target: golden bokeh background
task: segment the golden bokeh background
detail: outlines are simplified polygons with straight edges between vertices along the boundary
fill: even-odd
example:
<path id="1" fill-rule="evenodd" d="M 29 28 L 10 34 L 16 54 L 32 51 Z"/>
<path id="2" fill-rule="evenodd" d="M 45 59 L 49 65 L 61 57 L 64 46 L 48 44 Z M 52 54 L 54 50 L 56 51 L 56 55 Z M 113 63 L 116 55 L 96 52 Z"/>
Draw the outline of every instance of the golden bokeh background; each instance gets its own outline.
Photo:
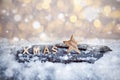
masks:
<path id="1" fill-rule="evenodd" d="M 84 38 L 93 38 L 112 39 L 120 39 L 120 0 L 0 0 L 0 37 L 2 38 L 15 39 L 29 39 L 38 38 L 43 41 L 52 40 L 59 40 L 68 37 L 73 34 L 79 39 Z"/>

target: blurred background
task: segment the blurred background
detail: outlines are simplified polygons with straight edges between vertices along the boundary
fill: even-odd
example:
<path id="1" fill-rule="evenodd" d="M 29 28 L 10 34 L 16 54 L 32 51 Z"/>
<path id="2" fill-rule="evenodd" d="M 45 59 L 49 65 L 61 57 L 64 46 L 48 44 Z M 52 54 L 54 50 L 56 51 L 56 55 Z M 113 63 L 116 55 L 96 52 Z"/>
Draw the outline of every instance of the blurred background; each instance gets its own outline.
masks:
<path id="1" fill-rule="evenodd" d="M 0 38 L 4 38 L 18 40 L 24 39 L 27 40 L 34 39 L 38 39 L 42 41 L 55 40 L 61 40 L 65 38 L 69 38 L 73 33 L 77 40 L 82 39 L 90 38 L 105 39 L 120 39 L 120 0 L 0 0 Z"/>

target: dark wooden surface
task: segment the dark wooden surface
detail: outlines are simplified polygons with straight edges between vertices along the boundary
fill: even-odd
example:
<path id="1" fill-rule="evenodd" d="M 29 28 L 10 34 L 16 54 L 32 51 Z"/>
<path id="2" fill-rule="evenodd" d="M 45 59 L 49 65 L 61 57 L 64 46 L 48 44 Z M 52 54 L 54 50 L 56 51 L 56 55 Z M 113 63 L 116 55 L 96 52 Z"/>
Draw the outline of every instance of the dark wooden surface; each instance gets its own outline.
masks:
<path id="1" fill-rule="evenodd" d="M 28 52 L 29 50 L 29 54 L 23 54 L 23 49 L 17 51 L 16 60 L 20 62 L 21 62 L 25 63 L 23 62 L 37 61 L 39 60 L 41 62 L 47 62 L 47 61 L 55 63 L 66 63 L 64 64 L 74 62 L 78 63 L 79 62 L 84 62 L 93 63 L 102 57 L 103 57 L 104 54 L 110 52 L 108 51 L 112 51 L 108 46 L 100 45 L 92 46 L 85 44 L 80 44 L 78 45 L 78 49 L 79 49 L 81 53 L 79 54 L 74 51 L 74 50 L 69 53 L 67 52 L 68 46 L 65 45 L 61 43 L 62 44 L 55 44 L 55 46 L 59 47 L 58 48 L 57 51 L 58 49 L 57 53 L 53 53 L 52 50 L 51 50 L 54 45 L 48 45 L 47 44 L 48 48 L 50 51 L 50 53 L 44 54 L 43 52 L 44 48 L 46 45 L 34 45 L 30 48 L 29 48 Z M 41 52 L 37 54 L 33 54 L 33 49 L 31 49 L 35 46 L 36 46 L 40 47 L 41 51 Z"/>

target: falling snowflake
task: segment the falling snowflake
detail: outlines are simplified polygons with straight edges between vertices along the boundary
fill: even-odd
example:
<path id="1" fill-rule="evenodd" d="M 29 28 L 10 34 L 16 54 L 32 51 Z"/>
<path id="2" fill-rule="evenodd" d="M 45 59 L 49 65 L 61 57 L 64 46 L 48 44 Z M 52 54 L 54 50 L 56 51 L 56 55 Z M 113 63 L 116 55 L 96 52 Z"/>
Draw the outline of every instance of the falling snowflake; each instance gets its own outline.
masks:
<path id="1" fill-rule="evenodd" d="M 41 26 L 40 22 L 38 21 L 34 21 L 32 25 L 34 29 L 39 29 Z"/>

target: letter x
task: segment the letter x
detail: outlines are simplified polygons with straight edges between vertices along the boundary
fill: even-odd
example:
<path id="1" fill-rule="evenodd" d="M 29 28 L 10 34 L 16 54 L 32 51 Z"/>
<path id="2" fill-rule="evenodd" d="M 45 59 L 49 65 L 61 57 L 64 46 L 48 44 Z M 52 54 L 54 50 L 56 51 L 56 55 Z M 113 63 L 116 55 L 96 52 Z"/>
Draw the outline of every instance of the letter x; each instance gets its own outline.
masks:
<path id="1" fill-rule="evenodd" d="M 23 54 L 27 53 L 28 54 L 29 54 L 28 49 L 30 48 L 26 47 L 28 48 L 24 48 Z"/>

